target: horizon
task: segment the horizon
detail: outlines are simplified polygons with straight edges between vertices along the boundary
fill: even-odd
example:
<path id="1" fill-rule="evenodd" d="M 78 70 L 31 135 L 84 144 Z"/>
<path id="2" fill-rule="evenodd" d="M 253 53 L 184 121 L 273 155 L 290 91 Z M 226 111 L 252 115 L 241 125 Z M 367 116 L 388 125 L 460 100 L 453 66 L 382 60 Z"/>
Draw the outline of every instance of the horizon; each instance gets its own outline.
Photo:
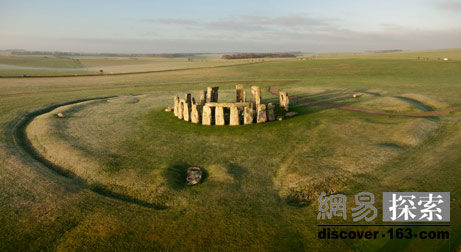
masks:
<path id="1" fill-rule="evenodd" d="M 47 0 L 39 2 L 13 1 L 3 1 L 0 11 L 2 23 L 0 31 L 0 48 L 19 48 L 29 51 L 54 51 L 80 53 L 109 53 L 132 54 L 180 53 L 293 52 L 326 53 L 359 52 L 397 49 L 412 51 L 457 48 L 461 48 L 461 1 L 411 0 L 403 3 L 395 0 L 381 2 L 360 0 L 352 3 L 343 3 L 337 0 L 310 3 L 294 0 L 281 2 L 275 1 L 258 1 L 247 2 L 240 0 L 229 3 L 217 3 L 207 0 L 203 0 L 192 3 L 181 1 L 158 1 L 154 3 L 142 0 L 125 3 L 121 1 L 99 1 L 95 3 L 90 1 L 66 2 Z"/>

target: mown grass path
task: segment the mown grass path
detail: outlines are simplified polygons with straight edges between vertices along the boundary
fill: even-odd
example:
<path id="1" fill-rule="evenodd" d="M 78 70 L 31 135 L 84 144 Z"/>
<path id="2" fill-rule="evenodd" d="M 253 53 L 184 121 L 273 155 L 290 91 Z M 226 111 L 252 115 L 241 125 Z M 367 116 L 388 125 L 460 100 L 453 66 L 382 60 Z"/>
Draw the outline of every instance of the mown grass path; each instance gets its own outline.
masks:
<path id="1" fill-rule="evenodd" d="M 343 106 L 335 104 L 318 101 L 304 98 L 291 95 L 289 95 L 289 99 L 301 102 L 318 105 L 334 108 L 345 110 L 353 111 L 370 114 L 394 116 L 420 117 L 429 117 L 447 113 L 455 111 L 460 111 L 461 107 L 448 108 L 444 110 L 427 112 L 417 113 L 393 113 L 381 111 L 376 111 L 357 108 L 347 106 Z M 274 95 L 278 95 L 278 88 L 274 86 L 269 87 L 269 92 Z"/>

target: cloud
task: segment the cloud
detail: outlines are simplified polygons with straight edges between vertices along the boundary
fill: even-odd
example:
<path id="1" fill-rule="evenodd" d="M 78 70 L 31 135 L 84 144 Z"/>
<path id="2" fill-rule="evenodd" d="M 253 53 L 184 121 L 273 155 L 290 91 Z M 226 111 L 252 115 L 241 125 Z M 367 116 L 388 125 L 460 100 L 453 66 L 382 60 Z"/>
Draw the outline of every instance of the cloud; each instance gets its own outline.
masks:
<path id="1" fill-rule="evenodd" d="M 240 16 L 207 23 L 205 28 L 221 31 L 273 31 L 289 29 L 303 29 L 325 31 L 329 31 L 336 30 L 335 26 L 333 25 L 334 19 L 324 19 L 308 17 L 300 15 L 293 15 L 289 16 L 283 16 L 271 18 L 260 16 Z"/>
<path id="2" fill-rule="evenodd" d="M 173 18 L 159 19 L 151 19 L 146 18 L 142 19 L 139 19 L 140 21 L 150 23 L 154 23 L 170 25 L 197 25 L 200 23 L 196 20 L 190 19 L 177 19 Z"/>
<path id="3" fill-rule="evenodd" d="M 229 20 L 220 20 L 222 21 L 217 21 L 208 23 L 206 27 L 207 28 L 215 30 L 228 31 L 263 31 L 268 29 L 268 28 L 258 24 L 254 24 L 246 22 Z"/>
<path id="4" fill-rule="evenodd" d="M 441 2 L 439 1 L 435 3 L 435 6 L 439 9 L 443 10 L 456 11 L 461 11 L 461 2 L 453 1 L 445 1 Z"/>

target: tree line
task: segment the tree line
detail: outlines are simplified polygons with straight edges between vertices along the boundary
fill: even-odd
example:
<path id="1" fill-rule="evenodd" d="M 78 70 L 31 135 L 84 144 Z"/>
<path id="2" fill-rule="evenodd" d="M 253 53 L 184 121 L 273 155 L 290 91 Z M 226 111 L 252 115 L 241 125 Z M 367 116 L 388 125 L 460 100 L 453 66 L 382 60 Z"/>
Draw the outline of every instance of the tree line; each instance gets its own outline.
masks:
<path id="1" fill-rule="evenodd" d="M 242 59 L 261 58 L 287 58 L 296 57 L 296 55 L 295 54 L 287 53 L 240 53 L 236 54 L 228 55 L 224 55 L 223 54 L 222 59 Z"/>

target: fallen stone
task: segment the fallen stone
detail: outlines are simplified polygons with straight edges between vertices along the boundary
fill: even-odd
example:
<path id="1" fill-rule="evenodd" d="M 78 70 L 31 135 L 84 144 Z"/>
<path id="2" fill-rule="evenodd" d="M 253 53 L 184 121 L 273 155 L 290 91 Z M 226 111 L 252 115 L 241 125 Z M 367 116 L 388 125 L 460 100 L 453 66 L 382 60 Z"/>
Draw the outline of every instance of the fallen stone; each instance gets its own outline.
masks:
<path id="1" fill-rule="evenodd" d="M 189 185 L 193 185 L 197 184 L 201 181 L 202 177 L 202 172 L 200 168 L 198 167 L 189 167 L 187 170 L 187 178 L 186 176 L 187 184 Z"/>
<path id="2" fill-rule="evenodd" d="M 173 111 L 174 108 L 172 107 L 169 107 L 165 108 L 166 113 L 167 112 L 169 112 Z"/>
<path id="3" fill-rule="evenodd" d="M 279 121 L 282 121 L 284 119 L 282 118 L 284 117 L 281 116 L 277 117 L 278 122 Z"/>
<path id="4" fill-rule="evenodd" d="M 298 115 L 298 113 L 296 112 L 289 112 L 284 115 L 287 117 L 292 117 Z"/>
<path id="5" fill-rule="evenodd" d="M 64 118 L 64 115 L 62 113 L 58 113 L 57 116 L 57 117 L 62 118 Z"/>

